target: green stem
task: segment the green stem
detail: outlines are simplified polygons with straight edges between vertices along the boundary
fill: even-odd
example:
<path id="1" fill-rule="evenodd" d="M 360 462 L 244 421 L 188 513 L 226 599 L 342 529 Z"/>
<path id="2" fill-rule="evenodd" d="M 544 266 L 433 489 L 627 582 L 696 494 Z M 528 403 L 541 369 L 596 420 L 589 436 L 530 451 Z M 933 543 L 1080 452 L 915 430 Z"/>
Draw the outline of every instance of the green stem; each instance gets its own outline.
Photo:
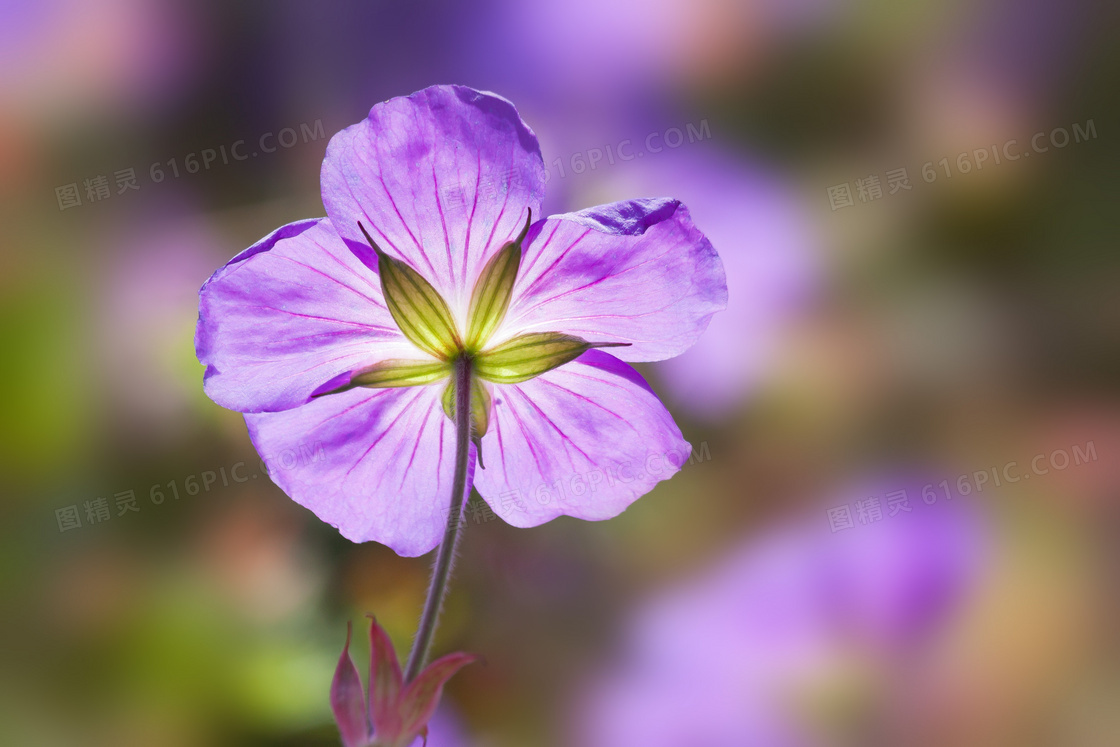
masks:
<path id="1" fill-rule="evenodd" d="M 448 585 L 462 525 L 461 516 L 467 488 L 467 476 L 471 429 L 471 359 L 463 354 L 454 362 L 456 448 L 455 459 L 455 468 L 448 520 L 443 539 L 438 549 L 429 587 L 415 640 L 407 664 L 404 677 L 406 683 L 414 679 L 422 669 L 426 661 Z"/>

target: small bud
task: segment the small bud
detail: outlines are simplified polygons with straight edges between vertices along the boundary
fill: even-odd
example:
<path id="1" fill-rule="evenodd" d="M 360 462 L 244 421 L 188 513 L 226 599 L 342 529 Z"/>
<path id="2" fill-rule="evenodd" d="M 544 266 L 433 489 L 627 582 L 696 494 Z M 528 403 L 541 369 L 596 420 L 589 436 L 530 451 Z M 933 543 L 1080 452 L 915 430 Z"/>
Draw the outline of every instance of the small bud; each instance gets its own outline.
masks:
<path id="1" fill-rule="evenodd" d="M 489 418 L 491 410 L 491 397 L 484 384 L 477 377 L 472 377 L 471 407 L 472 439 L 480 439 L 488 431 Z M 455 382 L 451 381 L 447 386 L 442 397 L 442 402 L 445 414 L 454 422 L 455 418 Z"/>

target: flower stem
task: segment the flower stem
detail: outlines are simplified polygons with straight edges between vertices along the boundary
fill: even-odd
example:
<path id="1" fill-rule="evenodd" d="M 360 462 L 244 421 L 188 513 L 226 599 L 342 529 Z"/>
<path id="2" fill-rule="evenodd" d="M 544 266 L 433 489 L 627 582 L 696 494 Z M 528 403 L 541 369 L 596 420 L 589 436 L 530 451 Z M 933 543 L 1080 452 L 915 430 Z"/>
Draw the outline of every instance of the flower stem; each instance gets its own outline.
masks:
<path id="1" fill-rule="evenodd" d="M 471 359 L 463 354 L 454 363 L 456 449 L 455 456 L 455 468 L 448 520 L 443 539 L 438 549 L 429 588 L 412 650 L 408 659 L 404 677 L 406 683 L 414 679 L 419 673 L 425 664 L 446 593 L 462 525 L 461 516 L 467 488 L 467 477 L 471 431 Z"/>

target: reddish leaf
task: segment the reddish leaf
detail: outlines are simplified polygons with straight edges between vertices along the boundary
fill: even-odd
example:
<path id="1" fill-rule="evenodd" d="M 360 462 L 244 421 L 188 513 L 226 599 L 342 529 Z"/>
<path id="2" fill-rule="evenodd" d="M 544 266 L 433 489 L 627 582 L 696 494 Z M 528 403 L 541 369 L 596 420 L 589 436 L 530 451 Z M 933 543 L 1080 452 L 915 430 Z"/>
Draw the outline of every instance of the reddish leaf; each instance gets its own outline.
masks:
<path id="1" fill-rule="evenodd" d="M 344 747 L 362 747 L 368 742 L 369 734 L 362 684 L 357 670 L 349 655 L 349 648 L 351 637 L 351 626 L 348 621 L 346 642 L 333 679 L 330 692 L 331 707 L 338 727 Z"/>
<path id="2" fill-rule="evenodd" d="M 371 649 L 369 711 L 375 736 L 380 740 L 388 742 L 395 738 L 401 731 L 401 717 L 398 708 L 403 678 L 399 661 L 391 640 L 384 630 L 371 614 L 370 643 Z"/>
<path id="3" fill-rule="evenodd" d="M 414 737 L 424 729 L 434 713 L 441 697 L 444 684 L 461 668 L 477 660 L 476 656 L 463 653 L 454 653 L 445 656 L 430 664 L 411 682 L 407 685 L 401 697 L 399 712 L 403 722 L 402 734 Z"/>

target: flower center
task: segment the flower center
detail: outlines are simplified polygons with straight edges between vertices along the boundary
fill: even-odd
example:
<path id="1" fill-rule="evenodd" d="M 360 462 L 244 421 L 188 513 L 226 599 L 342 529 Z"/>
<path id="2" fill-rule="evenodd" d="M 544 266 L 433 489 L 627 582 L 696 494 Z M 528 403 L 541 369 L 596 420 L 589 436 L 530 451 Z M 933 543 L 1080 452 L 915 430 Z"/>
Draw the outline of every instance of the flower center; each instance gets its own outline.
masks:
<path id="1" fill-rule="evenodd" d="M 483 268 L 472 291 L 465 336 L 460 334 L 448 304 L 431 284 L 409 264 L 384 252 L 361 223 L 357 224 L 378 257 L 378 272 L 386 305 L 403 336 L 431 357 L 425 360 L 392 359 L 380 361 L 351 375 L 349 383 L 323 394 L 332 394 L 358 387 L 383 388 L 427 385 L 450 377 L 456 361 L 466 356 L 472 363 L 471 403 L 474 439 L 481 438 L 487 429 L 492 398 L 485 383 L 506 384 L 521 383 L 567 363 L 593 348 L 623 346 L 629 343 L 592 343 L 573 335 L 556 332 L 537 332 L 517 335 L 499 344 L 486 347 L 508 312 L 523 254 L 522 245 L 532 221 L 531 209 L 517 239 L 505 243 Z M 449 382 L 442 397 L 446 416 L 454 420 L 455 382 Z"/>

